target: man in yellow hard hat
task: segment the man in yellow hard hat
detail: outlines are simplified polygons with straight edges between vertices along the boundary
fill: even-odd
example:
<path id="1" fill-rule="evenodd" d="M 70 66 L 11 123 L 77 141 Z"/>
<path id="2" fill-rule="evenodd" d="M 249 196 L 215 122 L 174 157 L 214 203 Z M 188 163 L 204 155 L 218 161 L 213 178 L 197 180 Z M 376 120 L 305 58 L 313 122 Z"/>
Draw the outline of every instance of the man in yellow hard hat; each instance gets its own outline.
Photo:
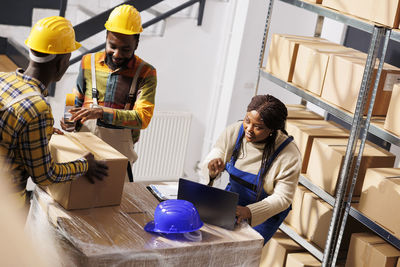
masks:
<path id="1" fill-rule="evenodd" d="M 76 161 L 65 163 L 55 163 L 51 156 L 48 144 L 53 131 L 54 121 L 50 105 L 46 101 L 48 83 L 59 81 L 68 67 L 71 53 L 82 45 L 75 41 L 75 33 L 70 22 L 62 17 L 54 16 L 39 20 L 33 27 L 29 36 L 25 43 L 30 49 L 30 61 L 26 70 L 18 69 L 14 72 L 0 73 L 0 155 L 7 160 L 11 167 L 13 175 L 12 180 L 14 193 L 19 197 L 21 206 L 27 207 L 26 186 L 29 176 L 36 183 L 42 185 L 68 181 L 85 174 L 90 181 L 94 182 L 94 179 L 101 179 L 106 175 L 107 167 L 100 162 L 94 160 L 93 155 L 89 153 Z"/>
<path id="2" fill-rule="evenodd" d="M 125 4 L 117 7 L 112 11 L 105 25 L 107 30 L 105 51 L 85 55 L 82 59 L 80 70 L 77 80 L 77 88 L 75 104 L 76 108 L 70 111 L 73 115 L 71 119 L 83 123 L 82 130 L 91 131 L 123 154 L 129 159 L 127 177 L 133 182 L 131 164 L 136 161 L 137 155 L 134 150 L 134 144 L 138 139 L 140 131 L 148 126 L 153 114 L 157 79 L 156 78 L 156 69 L 134 54 L 139 42 L 139 38 L 142 28 L 140 14 L 133 6 Z M 67 130 L 65 124 L 61 121 L 62 129 Z M 81 128 L 78 122 L 77 129 Z"/>

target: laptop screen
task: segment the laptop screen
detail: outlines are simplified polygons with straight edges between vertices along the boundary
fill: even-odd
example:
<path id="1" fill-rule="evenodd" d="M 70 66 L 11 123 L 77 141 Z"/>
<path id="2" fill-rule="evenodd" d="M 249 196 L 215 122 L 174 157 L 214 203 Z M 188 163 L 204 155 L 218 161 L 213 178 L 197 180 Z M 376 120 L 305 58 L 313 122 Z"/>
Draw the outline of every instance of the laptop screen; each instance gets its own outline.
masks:
<path id="1" fill-rule="evenodd" d="M 201 219 L 204 222 L 222 227 L 233 231 L 236 220 L 235 216 L 236 212 L 236 207 L 238 203 L 238 194 L 198 183 L 185 179 L 181 178 L 179 179 L 178 194 L 178 199 L 181 199 L 189 201 L 194 204 L 199 213 Z"/>

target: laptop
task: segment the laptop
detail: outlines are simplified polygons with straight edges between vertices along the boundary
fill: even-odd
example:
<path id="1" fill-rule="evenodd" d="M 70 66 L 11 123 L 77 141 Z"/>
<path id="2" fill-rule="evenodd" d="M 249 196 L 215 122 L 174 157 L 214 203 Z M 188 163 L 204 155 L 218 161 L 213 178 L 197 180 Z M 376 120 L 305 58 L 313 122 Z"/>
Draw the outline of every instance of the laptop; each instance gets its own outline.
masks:
<path id="1" fill-rule="evenodd" d="M 236 220 L 236 208 L 239 196 L 237 193 L 231 192 L 194 182 L 186 179 L 180 178 L 178 188 L 178 197 L 176 198 L 186 200 L 194 204 L 203 222 L 222 227 L 229 230 L 233 230 Z"/>

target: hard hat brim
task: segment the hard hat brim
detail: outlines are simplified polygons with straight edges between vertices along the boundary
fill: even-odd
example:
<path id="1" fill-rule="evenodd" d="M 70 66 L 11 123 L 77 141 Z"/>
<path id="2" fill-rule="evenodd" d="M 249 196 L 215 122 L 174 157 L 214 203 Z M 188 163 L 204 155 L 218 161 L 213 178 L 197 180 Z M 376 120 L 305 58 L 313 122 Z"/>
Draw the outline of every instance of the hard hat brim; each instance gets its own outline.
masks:
<path id="1" fill-rule="evenodd" d="M 107 25 L 107 23 L 106 22 L 105 27 L 106 29 L 111 32 L 122 33 L 120 34 L 131 35 L 140 34 L 143 30 L 143 28 L 140 28 L 140 31 L 131 31 L 121 28 L 115 27 L 111 27 Z"/>
<path id="2" fill-rule="evenodd" d="M 200 225 L 197 227 L 189 230 L 171 231 L 164 231 L 156 228 L 154 221 L 150 221 L 144 226 L 144 230 L 148 232 L 161 233 L 183 233 L 196 231 L 198 230 L 204 225 L 203 222 L 200 222 Z"/>
<path id="3" fill-rule="evenodd" d="M 25 40 L 25 44 L 31 49 L 38 52 L 48 54 L 65 54 L 72 53 L 72 52 L 77 50 L 82 46 L 79 42 L 75 41 L 75 47 L 71 49 L 59 52 L 53 51 L 49 51 L 38 47 L 32 46 L 29 42 L 29 38 Z"/>

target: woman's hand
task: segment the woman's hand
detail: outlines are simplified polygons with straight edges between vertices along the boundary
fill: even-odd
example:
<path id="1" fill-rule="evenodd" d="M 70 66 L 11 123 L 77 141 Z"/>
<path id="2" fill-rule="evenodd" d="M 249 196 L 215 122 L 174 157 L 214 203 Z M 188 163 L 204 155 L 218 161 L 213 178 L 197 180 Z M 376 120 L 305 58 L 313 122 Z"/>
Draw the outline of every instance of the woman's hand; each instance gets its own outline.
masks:
<path id="1" fill-rule="evenodd" d="M 240 221 L 248 220 L 250 224 L 251 215 L 252 216 L 251 212 L 249 208 L 244 206 L 237 206 L 236 208 L 236 212 L 237 222 L 238 224 L 242 222 Z"/>
<path id="2" fill-rule="evenodd" d="M 224 171 L 225 167 L 225 165 L 222 159 L 221 158 L 218 158 L 211 160 L 208 165 L 209 175 L 211 179 L 213 179 L 217 176 Z"/>

